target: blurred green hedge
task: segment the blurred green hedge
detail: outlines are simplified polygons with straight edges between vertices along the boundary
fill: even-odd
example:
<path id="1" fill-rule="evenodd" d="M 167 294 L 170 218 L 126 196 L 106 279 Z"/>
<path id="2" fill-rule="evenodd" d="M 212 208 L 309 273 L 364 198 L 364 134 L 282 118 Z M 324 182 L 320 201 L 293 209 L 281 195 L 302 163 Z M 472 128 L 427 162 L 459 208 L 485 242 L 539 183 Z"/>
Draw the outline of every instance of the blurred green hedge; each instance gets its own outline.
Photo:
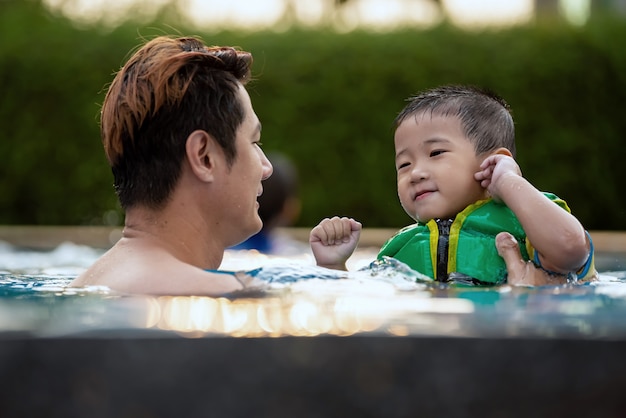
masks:
<path id="1" fill-rule="evenodd" d="M 556 21 L 498 31 L 468 32 L 446 25 L 428 30 L 404 30 L 391 33 L 351 32 L 344 35 L 322 30 L 292 30 L 285 32 L 197 34 L 197 30 L 188 32 L 175 25 L 180 33 L 199 35 L 209 44 L 237 45 L 255 54 L 254 82 L 248 86 L 255 109 L 263 124 L 264 149 L 282 151 L 295 161 L 300 171 L 303 210 L 297 226 L 313 226 L 323 217 L 337 214 L 356 217 L 367 227 L 399 227 L 411 222 L 398 203 L 395 186 L 392 121 L 407 97 L 420 90 L 446 83 L 465 83 L 487 87 L 501 94 L 511 104 L 517 124 L 518 160 L 526 177 L 542 190 L 551 191 L 564 198 L 588 229 L 626 229 L 626 197 L 622 196 L 623 141 L 626 136 L 626 72 L 626 22 L 605 17 L 576 28 Z M 140 26 L 128 23 L 116 29 L 80 28 L 63 18 L 52 16 L 33 1 L 0 3 L 0 150 L 6 159 L 0 166 L 0 224 L 99 224 L 111 222 L 111 213 L 120 213 L 99 138 L 98 113 L 107 85 L 142 36 L 151 37 L 168 32 L 166 20 Z"/>

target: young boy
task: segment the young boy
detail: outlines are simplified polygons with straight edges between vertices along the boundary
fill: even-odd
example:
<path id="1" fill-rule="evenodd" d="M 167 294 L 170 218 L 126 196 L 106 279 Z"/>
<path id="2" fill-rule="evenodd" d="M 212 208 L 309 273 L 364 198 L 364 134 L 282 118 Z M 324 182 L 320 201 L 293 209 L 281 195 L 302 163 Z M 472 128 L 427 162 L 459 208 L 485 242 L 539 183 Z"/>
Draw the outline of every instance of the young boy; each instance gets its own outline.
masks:
<path id="1" fill-rule="evenodd" d="M 522 176 L 515 158 L 514 123 L 507 104 L 497 96 L 471 87 L 457 86 L 442 86 L 422 93 L 412 98 L 395 120 L 395 158 L 398 193 L 402 207 L 417 223 L 401 230 L 382 247 L 378 257 L 389 256 L 404 262 L 412 268 L 441 282 L 457 282 L 482 285 L 492 285 L 506 282 L 507 269 L 496 248 L 496 235 L 501 232 L 509 232 L 519 242 L 521 255 L 554 277 L 566 278 L 574 272 L 579 279 L 588 279 L 595 274 L 591 239 L 580 223 L 570 212 L 566 203 L 552 194 L 540 192 Z M 360 226 L 355 220 L 335 218 L 324 220 L 311 231 L 310 242 L 318 265 L 341 269 L 355 248 Z"/>

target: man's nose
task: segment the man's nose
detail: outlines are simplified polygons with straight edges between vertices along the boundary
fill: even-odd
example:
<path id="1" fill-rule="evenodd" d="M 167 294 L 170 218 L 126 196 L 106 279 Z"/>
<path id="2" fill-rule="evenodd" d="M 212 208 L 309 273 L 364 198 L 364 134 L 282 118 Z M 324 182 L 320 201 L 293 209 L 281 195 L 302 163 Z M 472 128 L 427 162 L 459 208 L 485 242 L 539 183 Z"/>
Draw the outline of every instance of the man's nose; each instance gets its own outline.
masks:
<path id="1" fill-rule="evenodd" d="M 262 157 L 263 175 L 262 180 L 265 180 L 271 176 L 273 172 L 273 167 L 271 163 L 264 153 L 262 153 Z"/>

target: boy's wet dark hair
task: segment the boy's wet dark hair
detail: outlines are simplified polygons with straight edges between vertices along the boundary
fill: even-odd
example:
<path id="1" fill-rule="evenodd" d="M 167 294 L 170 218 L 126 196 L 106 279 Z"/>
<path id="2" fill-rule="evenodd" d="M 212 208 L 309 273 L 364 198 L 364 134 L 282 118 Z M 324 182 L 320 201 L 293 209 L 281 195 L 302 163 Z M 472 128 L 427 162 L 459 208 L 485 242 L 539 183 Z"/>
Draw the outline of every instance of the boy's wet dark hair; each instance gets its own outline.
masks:
<path id="1" fill-rule="evenodd" d="M 124 209 L 140 203 L 152 208 L 161 207 L 169 197 L 180 176 L 187 138 L 194 130 L 204 130 L 220 144 L 230 165 L 236 157 L 235 139 L 237 130 L 245 118 L 244 110 L 238 96 L 239 85 L 245 85 L 250 78 L 251 54 L 228 47 L 207 47 L 200 40 L 189 37 L 174 38 L 158 37 L 148 42 L 136 51 L 116 75 L 109 88 L 103 104 L 101 118 L 101 135 L 106 155 L 113 172 L 115 189 L 121 205 Z"/>
<path id="2" fill-rule="evenodd" d="M 448 85 L 424 91 L 408 99 L 409 103 L 399 114 L 394 122 L 396 128 L 407 118 L 428 112 L 432 115 L 449 116 L 455 116 L 459 118 L 464 133 L 472 143 L 477 155 L 503 147 L 508 149 L 514 157 L 516 152 L 515 143 L 515 128 L 509 106 L 503 99 L 492 92 L 469 86 Z"/>

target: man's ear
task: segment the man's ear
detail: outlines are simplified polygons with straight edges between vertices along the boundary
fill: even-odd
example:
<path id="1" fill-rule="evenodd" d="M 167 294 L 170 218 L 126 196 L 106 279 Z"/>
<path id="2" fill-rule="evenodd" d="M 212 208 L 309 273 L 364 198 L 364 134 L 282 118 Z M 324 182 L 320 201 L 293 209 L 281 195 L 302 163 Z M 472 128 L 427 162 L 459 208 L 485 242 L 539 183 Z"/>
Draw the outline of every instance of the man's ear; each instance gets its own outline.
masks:
<path id="1" fill-rule="evenodd" d="M 213 181 L 216 160 L 217 156 L 217 145 L 213 138 L 204 130 L 194 130 L 188 137 L 186 143 L 186 157 L 192 171 L 201 181 Z"/>

